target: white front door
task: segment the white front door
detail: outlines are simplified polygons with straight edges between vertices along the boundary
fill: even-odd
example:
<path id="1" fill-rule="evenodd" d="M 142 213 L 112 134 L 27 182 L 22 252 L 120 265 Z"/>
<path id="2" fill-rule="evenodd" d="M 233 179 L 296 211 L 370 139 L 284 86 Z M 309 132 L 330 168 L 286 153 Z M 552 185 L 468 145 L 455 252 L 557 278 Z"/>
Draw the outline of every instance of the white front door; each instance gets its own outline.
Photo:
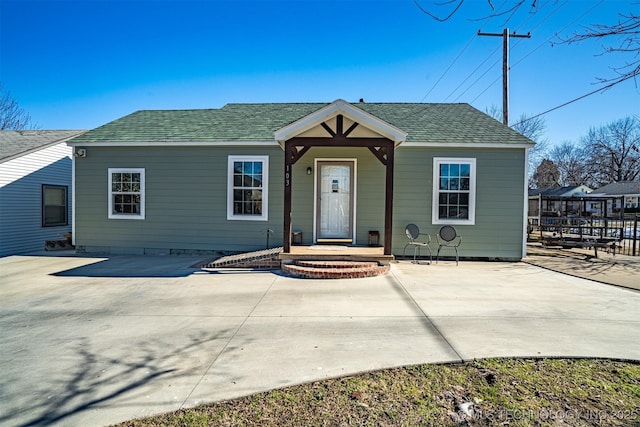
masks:
<path id="1" fill-rule="evenodd" d="M 319 161 L 316 168 L 318 175 L 316 193 L 317 201 L 316 224 L 317 241 L 332 241 L 353 242 L 354 184 L 353 179 L 354 161 Z"/>

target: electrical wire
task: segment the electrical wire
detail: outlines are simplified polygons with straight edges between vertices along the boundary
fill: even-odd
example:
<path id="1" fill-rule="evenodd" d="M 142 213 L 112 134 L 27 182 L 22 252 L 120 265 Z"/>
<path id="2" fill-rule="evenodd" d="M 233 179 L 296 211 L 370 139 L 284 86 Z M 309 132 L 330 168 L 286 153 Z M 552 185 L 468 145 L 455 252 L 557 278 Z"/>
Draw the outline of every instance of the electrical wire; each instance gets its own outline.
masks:
<path id="1" fill-rule="evenodd" d="M 549 42 L 558 35 L 557 34 L 562 32 L 580 20 L 594 9 L 604 2 L 604 0 L 600 0 L 600 1 L 584 12 L 556 33 L 552 35 L 531 51 L 525 55 L 517 61 L 510 67 L 516 66 L 529 56 L 538 50 Z M 536 27 L 540 25 L 540 24 L 545 21 L 541 21 Z M 552 13 L 553 15 L 557 10 Z M 565 2 L 563 5 L 567 3 Z"/>
<path id="2" fill-rule="evenodd" d="M 521 124 L 541 116 L 549 113 L 558 109 L 566 106 L 583 99 L 596 93 L 604 91 L 616 85 L 634 77 L 634 75 L 630 75 L 618 80 L 617 80 L 605 86 L 600 88 L 581 96 L 566 102 L 562 104 L 535 115 L 527 118 L 511 126 L 517 126 Z"/>
<path id="3" fill-rule="evenodd" d="M 424 102 L 424 100 L 428 97 L 438 84 L 445 76 L 448 72 L 453 66 L 460 57 L 470 45 L 473 41 L 475 39 L 475 35 L 469 39 L 469 40 L 453 61 L 440 77 L 434 84 L 424 97 L 422 98 L 420 102 Z"/>
<path id="4" fill-rule="evenodd" d="M 426 99 L 433 91 L 440 82 L 446 75 L 457 61 L 462 55 L 470 45 L 477 36 L 473 35 L 447 68 L 427 93 L 421 100 L 420 102 L 424 102 Z M 508 0 L 504 0 L 498 8 L 498 9 L 502 8 L 507 1 Z M 487 23 L 491 21 L 494 16 L 490 16 Z M 445 100 L 449 98 L 453 93 L 451 93 Z"/>
<path id="5" fill-rule="evenodd" d="M 443 102 L 447 102 L 447 100 L 455 94 L 458 90 L 461 87 L 480 69 L 486 62 L 490 60 L 493 55 L 500 50 L 500 46 L 498 46 L 470 73 L 444 100 Z"/>

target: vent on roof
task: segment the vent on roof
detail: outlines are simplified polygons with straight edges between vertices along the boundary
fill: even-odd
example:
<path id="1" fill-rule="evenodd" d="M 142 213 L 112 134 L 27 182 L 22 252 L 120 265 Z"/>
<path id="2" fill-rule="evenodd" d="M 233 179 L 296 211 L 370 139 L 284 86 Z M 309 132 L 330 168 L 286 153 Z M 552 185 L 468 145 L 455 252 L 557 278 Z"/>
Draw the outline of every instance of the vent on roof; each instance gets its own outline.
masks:
<path id="1" fill-rule="evenodd" d="M 365 102 L 364 98 L 360 98 L 359 101 L 359 103 L 365 103 Z"/>

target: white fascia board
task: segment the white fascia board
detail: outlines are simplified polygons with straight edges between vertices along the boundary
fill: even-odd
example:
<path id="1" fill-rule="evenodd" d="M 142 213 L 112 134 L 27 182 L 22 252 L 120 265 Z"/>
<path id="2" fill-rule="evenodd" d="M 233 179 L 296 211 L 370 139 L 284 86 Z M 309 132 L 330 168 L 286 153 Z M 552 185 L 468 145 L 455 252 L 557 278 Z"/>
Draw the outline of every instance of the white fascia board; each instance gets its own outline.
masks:
<path id="1" fill-rule="evenodd" d="M 516 144 L 506 143 L 453 143 L 431 142 L 404 142 L 401 147 L 419 147 L 423 148 L 425 147 L 466 148 L 506 148 L 527 149 L 531 148 L 536 144 L 520 143 Z"/>
<path id="2" fill-rule="evenodd" d="M 397 145 L 404 142 L 408 134 L 392 125 L 362 110 L 343 100 L 339 99 L 332 103 L 274 132 L 275 139 L 282 147 L 285 141 L 319 125 L 324 122 L 340 114 L 376 132 L 393 141 Z"/>
<path id="3" fill-rule="evenodd" d="M 67 144 L 73 147 L 77 146 L 86 147 L 129 147 L 152 146 L 159 147 L 202 146 L 227 147 L 236 146 L 274 146 L 278 145 L 276 141 L 273 140 L 269 141 L 211 141 L 199 142 L 195 141 L 191 142 L 161 142 L 141 141 L 119 142 L 68 142 Z"/>

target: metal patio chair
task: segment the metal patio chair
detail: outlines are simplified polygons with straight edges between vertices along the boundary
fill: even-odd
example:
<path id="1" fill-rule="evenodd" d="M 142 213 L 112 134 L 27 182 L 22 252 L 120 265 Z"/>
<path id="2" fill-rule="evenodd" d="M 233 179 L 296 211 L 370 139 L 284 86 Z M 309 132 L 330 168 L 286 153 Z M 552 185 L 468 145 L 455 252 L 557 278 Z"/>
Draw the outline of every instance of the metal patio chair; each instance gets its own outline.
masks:
<path id="1" fill-rule="evenodd" d="M 438 263 L 439 253 L 442 248 L 452 248 L 455 250 L 456 258 L 456 265 L 458 265 L 459 258 L 458 249 L 462 242 L 462 236 L 458 235 L 454 227 L 447 225 L 442 227 L 436 237 L 438 242 L 438 247 L 436 259 L 436 263 Z"/>
<path id="2" fill-rule="evenodd" d="M 420 248 L 427 247 L 429 254 L 429 263 L 432 264 L 432 252 L 429 243 L 431 242 L 431 238 L 429 234 L 424 234 L 420 233 L 418 225 L 413 224 L 408 224 L 405 229 L 406 236 L 409 240 L 409 242 L 405 244 L 403 251 L 403 257 L 404 259 L 406 248 L 409 246 L 414 246 L 414 250 L 413 263 L 417 263 L 417 258 L 420 254 Z M 418 241 L 419 236 L 426 236 L 426 241 L 424 242 Z"/>

